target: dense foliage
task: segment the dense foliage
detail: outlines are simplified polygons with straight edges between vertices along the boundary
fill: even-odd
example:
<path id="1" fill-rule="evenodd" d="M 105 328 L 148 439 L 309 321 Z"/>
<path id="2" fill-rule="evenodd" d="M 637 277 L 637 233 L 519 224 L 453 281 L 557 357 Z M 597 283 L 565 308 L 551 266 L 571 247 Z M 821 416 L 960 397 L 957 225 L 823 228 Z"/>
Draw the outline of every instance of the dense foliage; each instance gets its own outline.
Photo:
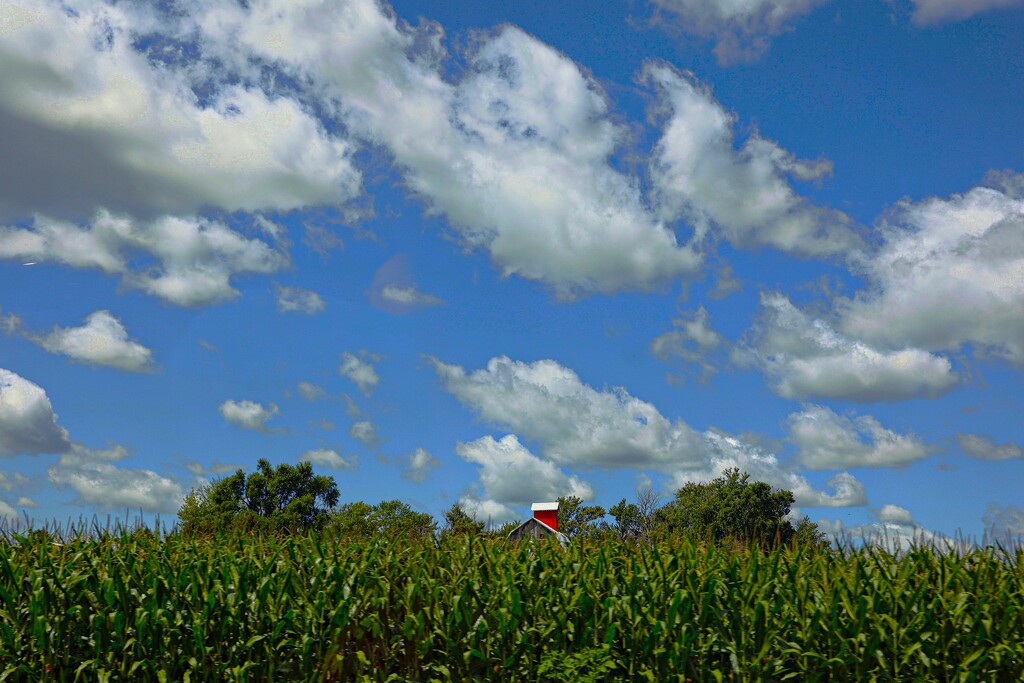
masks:
<path id="1" fill-rule="evenodd" d="M 443 525 L 399 500 L 383 501 L 373 505 L 358 500 L 335 508 L 340 494 L 332 477 L 315 475 L 309 462 L 294 467 L 283 463 L 274 470 L 266 459 L 259 460 L 257 472 L 247 476 L 243 470 L 190 492 L 178 513 L 184 533 L 207 535 L 228 530 L 268 532 L 327 531 L 331 537 L 351 540 L 378 537 L 419 539 L 473 535 L 504 539 L 519 523 L 509 523 L 488 529 L 456 503 L 445 513 Z M 727 538 L 739 543 L 766 546 L 781 544 L 827 545 L 824 536 L 806 516 L 796 528 L 787 520 L 794 498 L 791 492 L 774 489 L 764 482 L 751 482 L 748 476 L 733 468 L 709 483 L 687 483 L 666 506 L 659 507 L 660 496 L 649 489 L 638 490 L 635 504 L 623 500 L 608 510 L 573 496 L 558 497 L 558 529 L 571 539 L 612 539 L 652 542 L 658 539 L 685 537 L 694 540 L 721 542 Z M 615 522 L 609 524 L 605 518 L 610 515 Z"/>
<path id="2" fill-rule="evenodd" d="M 41 532 L 0 540 L 0 681 L 107 680 L 461 680 L 693 680 L 1020 681 L 1024 669 L 1024 548 L 1010 555 L 984 550 L 960 555 L 919 548 L 897 557 L 878 549 L 821 552 L 804 548 L 725 550 L 714 545 L 580 541 L 565 549 L 541 543 L 507 544 L 466 536 L 439 543 L 376 540 L 336 543 L 317 535 L 203 537 L 174 534 L 162 539 L 143 530 L 57 540 Z"/>
<path id="3" fill-rule="evenodd" d="M 679 532 L 691 538 L 723 541 L 727 536 L 763 544 L 778 541 L 789 543 L 796 530 L 786 518 L 795 499 L 790 491 L 774 489 L 767 483 L 750 481 L 749 475 L 740 473 L 739 469 L 731 469 L 709 483 L 687 483 L 676 492 L 675 499 L 657 511 L 658 522 L 670 532 Z"/>
<path id="4" fill-rule="evenodd" d="M 240 468 L 235 474 L 191 491 L 178 513 L 185 533 L 214 533 L 221 530 L 232 529 L 251 531 L 303 531 L 311 529 L 321 530 L 327 521 L 329 512 L 338 502 L 339 492 L 333 477 L 314 474 L 310 462 L 300 463 L 296 466 L 281 463 L 275 470 L 267 459 L 259 459 L 256 472 L 248 475 Z"/>

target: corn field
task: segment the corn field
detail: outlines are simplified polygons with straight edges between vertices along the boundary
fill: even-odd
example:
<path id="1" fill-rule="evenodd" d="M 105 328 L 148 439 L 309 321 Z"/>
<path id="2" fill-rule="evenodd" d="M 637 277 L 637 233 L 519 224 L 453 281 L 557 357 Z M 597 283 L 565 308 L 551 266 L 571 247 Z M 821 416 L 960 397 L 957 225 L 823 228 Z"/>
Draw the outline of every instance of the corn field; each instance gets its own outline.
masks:
<path id="1" fill-rule="evenodd" d="M 945 553 L 922 547 L 898 556 L 874 548 L 825 552 L 733 550 L 688 544 L 640 547 L 614 542 L 575 544 L 564 550 L 539 543 L 515 546 L 473 538 L 436 545 L 389 542 L 339 543 L 316 537 L 206 539 L 124 532 L 66 537 L 61 544 L 45 534 L 12 534 L 0 541 L 0 680 L 307 681 L 759 681 L 1022 681 L 1024 673 L 1024 550 Z"/>

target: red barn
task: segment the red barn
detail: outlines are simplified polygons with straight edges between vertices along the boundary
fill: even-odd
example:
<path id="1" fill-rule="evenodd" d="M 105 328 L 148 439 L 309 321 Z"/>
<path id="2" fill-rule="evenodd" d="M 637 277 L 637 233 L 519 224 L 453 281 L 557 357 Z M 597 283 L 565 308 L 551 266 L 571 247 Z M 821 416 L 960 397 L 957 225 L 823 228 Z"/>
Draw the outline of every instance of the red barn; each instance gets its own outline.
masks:
<path id="1" fill-rule="evenodd" d="M 531 507 L 534 518 L 544 523 L 557 532 L 558 526 L 557 516 L 559 505 L 557 502 L 550 502 L 548 503 L 533 503 Z"/>
<path id="2" fill-rule="evenodd" d="M 557 530 L 557 514 L 559 505 L 556 501 L 549 503 L 536 503 L 532 504 L 533 517 L 514 529 L 509 535 L 509 540 L 514 542 L 524 538 L 554 538 L 563 546 L 567 544 L 569 540 L 567 536 Z"/>

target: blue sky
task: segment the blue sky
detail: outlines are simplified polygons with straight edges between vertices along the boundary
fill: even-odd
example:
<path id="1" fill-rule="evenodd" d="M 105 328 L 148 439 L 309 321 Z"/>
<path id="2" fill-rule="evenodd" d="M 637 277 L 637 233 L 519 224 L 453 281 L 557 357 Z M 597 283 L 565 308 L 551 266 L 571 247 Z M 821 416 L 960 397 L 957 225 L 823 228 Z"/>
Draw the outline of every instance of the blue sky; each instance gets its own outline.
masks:
<path id="1" fill-rule="evenodd" d="M 342 501 L 400 499 L 439 517 L 455 501 L 492 522 L 526 517 L 530 502 L 575 494 L 608 507 L 648 485 L 666 497 L 687 481 L 708 481 L 733 466 L 795 493 L 798 509 L 830 531 L 900 535 L 1024 533 L 1021 373 L 1024 353 L 1024 4 L 1018 0 L 637 0 L 627 3 L 376 3 L 372 0 L 111 2 L 14 0 L 0 8 L 0 410 L 0 517 L 61 521 L 96 514 L 171 519 L 188 490 L 265 457 L 275 463 L 306 461 L 338 481 Z"/>

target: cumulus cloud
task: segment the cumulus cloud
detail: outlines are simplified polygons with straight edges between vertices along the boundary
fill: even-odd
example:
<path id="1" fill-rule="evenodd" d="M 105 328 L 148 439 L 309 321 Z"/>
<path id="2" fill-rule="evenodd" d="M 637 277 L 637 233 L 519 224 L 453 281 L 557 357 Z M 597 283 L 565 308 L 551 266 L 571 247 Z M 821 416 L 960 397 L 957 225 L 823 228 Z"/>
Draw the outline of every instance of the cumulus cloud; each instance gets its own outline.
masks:
<path id="1" fill-rule="evenodd" d="M 653 405 L 632 396 L 621 387 L 598 391 L 582 382 L 577 373 L 549 359 L 527 364 L 504 357 L 491 358 L 486 368 L 468 373 L 461 367 L 430 359 L 446 390 L 488 422 L 497 424 L 541 445 L 544 458 L 559 466 L 651 469 L 668 473 L 679 486 L 688 481 L 709 481 L 735 466 L 759 479 L 794 492 L 800 505 L 815 506 L 863 505 L 866 501 L 862 484 L 844 472 L 828 483 L 833 493 L 817 490 L 803 477 L 782 466 L 775 456 L 729 435 L 711 429 L 701 433 L 680 420 L 670 422 Z"/>
<path id="2" fill-rule="evenodd" d="M 305 381 L 301 381 L 297 383 L 297 388 L 301 396 L 306 400 L 312 402 L 324 398 L 326 394 L 325 390 L 318 385 Z"/>
<path id="3" fill-rule="evenodd" d="M 124 286 L 142 290 L 175 305 L 198 306 L 214 304 L 236 297 L 239 293 L 230 283 L 231 277 L 239 273 L 272 273 L 288 265 L 289 257 L 260 240 L 246 237 L 215 220 L 166 216 L 144 221 L 99 209 L 87 227 L 38 215 L 26 228 L 0 227 L 0 258 L 58 262 L 77 267 L 97 268 L 108 274 L 121 275 Z M 155 259 L 157 263 L 144 266 L 133 265 L 140 257 L 147 261 Z"/>
<path id="4" fill-rule="evenodd" d="M 671 362 L 677 359 L 689 363 L 697 364 L 701 368 L 702 374 L 705 378 L 718 370 L 707 360 L 708 355 L 723 344 L 723 339 L 710 325 L 710 315 L 702 305 L 696 312 L 684 314 L 672 321 L 675 329 L 657 336 L 650 344 L 651 352 L 662 361 Z"/>
<path id="5" fill-rule="evenodd" d="M 328 449 L 322 448 L 308 451 L 299 457 L 299 462 L 309 462 L 315 465 L 339 470 L 352 468 L 354 465 L 354 458 L 352 462 L 346 460 L 333 449 Z"/>
<path id="6" fill-rule="evenodd" d="M 67 452 L 71 447 L 67 431 L 57 424 L 57 416 L 44 390 L 32 382 L 8 370 L 0 368 L 0 455 L 59 453 Z"/>
<path id="7" fill-rule="evenodd" d="M 914 546 L 926 546 L 941 550 L 949 550 L 961 545 L 943 534 L 927 529 L 914 519 L 909 510 L 893 504 L 885 504 L 880 509 L 870 511 L 877 521 L 859 525 L 847 525 L 841 521 L 823 519 L 816 522 L 820 530 L 830 537 L 838 539 L 842 542 L 859 541 L 885 549 L 891 552 L 907 551 Z"/>
<path id="8" fill-rule="evenodd" d="M 691 74 L 682 74 L 666 64 L 650 64 L 644 71 L 643 79 L 656 87 L 668 116 L 663 133 L 654 150 L 650 169 L 655 201 L 664 220 L 685 219 L 696 228 L 698 235 L 718 234 L 738 246 L 766 246 L 802 256 L 823 256 L 846 253 L 864 245 L 847 214 L 812 205 L 793 190 L 787 178 L 813 180 L 832 173 L 831 161 L 801 161 L 775 143 L 754 133 L 739 150 L 734 148 L 733 131 L 736 117 L 725 110 Z"/>
<path id="9" fill-rule="evenodd" d="M 510 507 L 490 499 L 480 499 L 470 495 L 459 498 L 459 504 L 462 508 L 472 519 L 482 521 L 489 525 L 498 525 L 508 522 L 521 520 L 521 516 Z"/>
<path id="10" fill-rule="evenodd" d="M 789 468 L 782 466 L 775 455 L 729 434 L 716 430 L 709 430 L 703 433 L 703 452 L 704 462 L 700 468 L 675 472 L 672 480 L 671 489 L 677 489 L 690 482 L 705 483 L 722 476 L 727 470 L 735 468 L 750 475 L 754 480 L 763 481 L 777 488 L 792 491 L 797 506 L 814 507 L 841 507 L 862 506 L 868 504 L 864 485 L 852 475 L 846 472 L 836 474 L 827 481 L 825 489 L 817 489 L 803 476 Z"/>
<path id="11" fill-rule="evenodd" d="M 852 299 L 838 303 L 842 330 L 867 341 L 893 348 L 906 345 L 929 350 L 956 350 L 969 343 L 977 355 L 1004 359 L 1019 367 L 1024 367 L 1024 277 L 1024 196 L 1015 196 L 1007 181 L 1002 189 L 977 187 L 964 194 L 898 204 L 878 227 L 883 240 L 878 250 L 853 260 L 854 266 L 868 281 L 869 285 Z"/>
<path id="12" fill-rule="evenodd" d="M 18 512 L 8 503 L 0 499 L 0 522 L 9 523 L 14 523 L 19 521 L 20 517 Z"/>
<path id="13" fill-rule="evenodd" d="M 466 461 L 480 466 L 480 481 L 486 497 L 508 505 L 525 505 L 538 500 L 553 500 L 560 496 L 574 495 L 586 500 L 592 499 L 594 494 L 590 486 L 576 477 L 564 474 L 554 463 L 540 459 L 523 446 L 515 435 L 508 435 L 499 440 L 486 436 L 471 442 L 457 444 L 456 453 Z"/>
<path id="14" fill-rule="evenodd" d="M 1003 540 L 1007 535 L 1018 536 L 1024 535 L 1024 507 L 1013 505 L 1000 505 L 996 503 L 989 503 L 983 518 L 987 533 L 996 540 Z"/>
<path id="15" fill-rule="evenodd" d="M 150 28 L 146 11 L 136 6 L 103 3 L 12 0 L 5 5 L 4 31 L 0 34 L 0 70 L 6 75 L 0 105 L 0 175 L 6 179 L 0 190 L 0 220 L 22 218 L 38 212 L 65 219 L 88 215 L 100 207 L 141 216 L 191 213 L 211 205 L 228 211 L 285 210 L 313 205 L 341 203 L 360 192 L 360 176 L 351 163 L 351 144 L 331 134 L 297 100 L 270 96 L 257 87 L 221 85 L 205 100 L 196 95 L 202 84 L 191 83 L 189 70 L 149 60 L 140 50 L 138 36 Z M 202 81 L 213 74 L 197 74 Z"/>
<path id="16" fill-rule="evenodd" d="M 733 351 L 733 359 L 741 365 L 754 365 L 768 376 L 776 393 L 785 398 L 820 397 L 860 402 L 897 401 L 919 396 L 935 396 L 953 387 L 959 381 L 948 359 L 917 348 L 906 347 L 895 350 L 874 347 L 838 332 L 825 320 L 816 319 L 793 305 L 786 296 L 778 293 L 766 293 L 761 296 L 761 309 L 743 344 Z"/>
<path id="17" fill-rule="evenodd" d="M 23 322 L 19 316 L 13 313 L 9 313 L 6 315 L 0 315 L 0 331 L 7 335 L 12 335 L 17 333 L 21 330 Z"/>
<path id="18" fill-rule="evenodd" d="M 962 451 L 967 455 L 974 458 L 984 460 L 1001 460 L 1018 459 L 1022 457 L 1022 450 L 1020 446 L 1014 443 L 997 444 L 993 439 L 986 435 L 980 434 L 974 434 L 957 432 L 957 441 Z"/>
<path id="19" fill-rule="evenodd" d="M 479 495 L 465 497 L 477 501 L 469 507 L 476 509 L 482 506 L 491 510 L 491 517 L 498 510 L 527 505 L 536 501 L 553 500 L 560 496 L 574 495 L 586 500 L 592 499 L 594 494 L 590 486 L 576 477 L 564 474 L 553 462 L 539 458 L 522 445 L 515 435 L 509 435 L 499 440 L 486 436 L 468 443 L 458 443 L 456 453 L 466 461 L 479 466 Z"/>
<path id="20" fill-rule="evenodd" d="M 0 470 L 0 489 L 10 492 L 16 488 L 22 489 L 29 481 L 28 477 L 16 471 L 13 475 L 9 476 L 4 472 Z"/>
<path id="21" fill-rule="evenodd" d="M 420 291 L 414 281 L 408 255 L 401 253 L 390 258 L 378 268 L 374 275 L 373 281 L 367 295 L 373 305 L 391 313 L 402 314 L 408 313 L 420 308 L 433 307 L 444 305 L 444 300 L 431 294 Z"/>
<path id="22" fill-rule="evenodd" d="M 808 469 L 816 470 L 861 467 L 888 467 L 908 464 L 926 457 L 931 453 L 928 446 L 912 433 L 903 435 L 883 427 L 874 417 L 866 415 L 854 417 L 840 416 L 827 407 L 819 405 L 806 405 L 801 412 L 791 414 L 787 420 L 789 441 L 797 447 L 797 460 Z"/>
<path id="23" fill-rule="evenodd" d="M 379 377 L 372 363 L 346 351 L 342 355 L 342 363 L 339 367 L 339 373 L 356 384 L 364 395 L 370 396 L 379 382 Z"/>
<path id="24" fill-rule="evenodd" d="M 738 2 L 731 0 L 652 0 L 655 6 L 664 12 L 656 17 L 659 23 L 668 23 L 672 29 L 716 40 L 714 52 L 720 63 L 726 65 L 743 61 L 751 61 L 762 55 L 769 47 L 771 38 L 788 30 L 794 19 L 808 13 L 817 6 L 826 3 L 830 0 L 745 0 Z"/>
<path id="25" fill-rule="evenodd" d="M 475 411 L 486 421 L 507 427 L 523 437 L 543 443 L 545 456 L 561 465 L 576 466 L 683 468 L 700 466 L 701 434 L 681 421 L 670 422 L 651 404 L 631 396 L 622 388 L 598 391 L 583 383 L 576 373 L 552 360 L 542 360 L 527 364 L 503 356 L 490 359 L 486 368 L 468 373 L 461 367 L 430 359 L 446 390 Z"/>
<path id="26" fill-rule="evenodd" d="M 233 473 L 242 467 L 238 464 L 226 463 L 222 463 L 214 459 L 210 464 L 206 465 L 197 461 L 189 461 L 184 464 L 185 468 L 191 473 L 197 476 L 204 477 L 210 475 L 215 475 L 229 473 Z"/>
<path id="27" fill-rule="evenodd" d="M 428 451 L 422 448 L 418 448 L 414 451 L 402 456 L 402 476 L 407 479 L 416 483 L 422 483 L 428 477 L 432 470 L 440 467 L 442 463 Z"/>
<path id="28" fill-rule="evenodd" d="M 445 301 L 433 295 L 421 292 L 414 286 L 403 287 L 393 285 L 389 285 L 382 288 L 381 293 L 382 298 L 398 305 L 412 307 L 429 307 L 443 305 Z"/>
<path id="29" fill-rule="evenodd" d="M 37 336 L 29 335 L 30 339 L 48 351 L 65 355 L 81 363 L 110 367 L 131 372 L 152 372 L 152 351 L 138 342 L 131 340 L 122 322 L 107 310 L 99 310 L 87 316 L 83 326 L 71 328 L 55 327 L 49 334 Z"/>
<path id="30" fill-rule="evenodd" d="M 312 315 L 323 311 L 326 307 L 325 303 L 317 292 L 296 287 L 283 286 L 275 283 L 277 308 L 279 312 L 294 312 Z"/>
<path id="31" fill-rule="evenodd" d="M 117 446 L 104 450 L 90 449 L 76 443 L 70 451 L 62 455 L 57 463 L 47 468 L 48 479 L 57 486 L 67 486 L 77 494 L 79 501 L 106 510 L 140 509 L 146 512 L 174 513 L 179 509 L 184 497 L 184 492 L 179 482 L 150 470 L 119 467 L 114 463 L 127 457 L 128 453 L 123 447 Z"/>
<path id="32" fill-rule="evenodd" d="M 931 25 L 966 19 L 980 13 L 995 9 L 1024 6 L 1024 0 L 912 0 L 914 5 L 913 21 L 920 25 Z"/>
<path id="33" fill-rule="evenodd" d="M 334 232 L 330 229 L 315 225 L 308 224 L 304 226 L 304 235 L 302 241 L 306 247 L 320 255 L 321 257 L 326 258 L 332 250 L 340 251 L 344 249 L 344 241 Z"/>
<path id="34" fill-rule="evenodd" d="M 351 437 L 363 443 L 367 446 L 372 447 L 380 443 L 381 440 L 376 431 L 375 425 L 369 420 L 362 420 L 352 424 L 349 433 Z"/>
<path id="35" fill-rule="evenodd" d="M 512 26 L 478 41 L 464 57 L 466 68 L 456 83 L 445 80 L 438 65 L 446 58 L 439 27 L 429 26 L 414 30 L 400 23 L 373 0 L 358 0 L 344 4 L 255 2 L 245 6 L 223 2 L 202 3 L 195 8 L 204 48 L 243 70 L 248 68 L 248 55 L 226 53 L 223 46 L 242 46 L 253 56 L 312 82 L 312 90 L 338 104 L 350 133 L 390 151 L 410 190 L 424 200 L 430 212 L 444 214 L 467 246 L 485 249 L 503 273 L 548 283 L 560 297 L 570 298 L 593 292 L 654 289 L 699 269 L 701 256 L 678 242 L 675 233 L 647 210 L 637 178 L 623 174 L 608 163 L 613 152 L 624 140 L 625 130 L 611 121 L 604 92 L 570 59 Z"/>
<path id="36" fill-rule="evenodd" d="M 910 511 L 902 507 L 892 504 L 886 504 L 881 507 L 877 514 L 878 520 L 883 523 L 888 523 L 908 525 L 913 525 L 914 521 Z"/>
<path id="37" fill-rule="evenodd" d="M 279 409 L 276 404 L 270 403 L 266 406 L 256 402 L 248 400 L 237 401 L 233 400 L 225 400 L 218 408 L 222 416 L 228 421 L 242 428 L 256 430 L 266 434 L 273 432 L 265 426 L 267 421 L 279 415 Z"/>

